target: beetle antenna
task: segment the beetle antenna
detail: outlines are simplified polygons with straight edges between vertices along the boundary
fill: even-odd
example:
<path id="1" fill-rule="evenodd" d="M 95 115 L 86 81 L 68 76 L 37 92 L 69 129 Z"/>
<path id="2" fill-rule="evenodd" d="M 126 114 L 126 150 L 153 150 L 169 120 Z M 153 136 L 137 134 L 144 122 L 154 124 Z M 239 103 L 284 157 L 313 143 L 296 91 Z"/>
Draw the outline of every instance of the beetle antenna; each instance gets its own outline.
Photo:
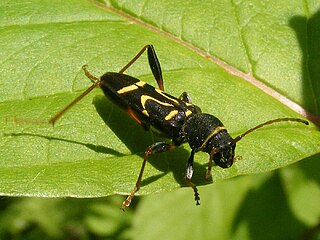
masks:
<path id="1" fill-rule="evenodd" d="M 258 125 L 248 130 L 242 134 L 236 137 L 232 142 L 233 144 L 239 141 L 245 136 L 254 131 L 265 126 L 278 122 L 288 121 L 299 122 L 303 123 L 307 125 L 309 125 L 309 122 L 305 120 L 297 118 L 280 118 L 276 119 L 270 120 L 264 123 Z"/>

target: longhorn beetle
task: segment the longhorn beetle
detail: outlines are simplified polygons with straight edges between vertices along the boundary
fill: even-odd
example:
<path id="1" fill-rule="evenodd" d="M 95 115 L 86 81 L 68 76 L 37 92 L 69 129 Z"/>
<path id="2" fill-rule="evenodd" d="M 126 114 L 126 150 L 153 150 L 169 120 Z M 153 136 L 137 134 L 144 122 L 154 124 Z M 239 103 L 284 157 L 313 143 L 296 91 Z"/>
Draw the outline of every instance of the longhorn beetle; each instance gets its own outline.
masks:
<path id="1" fill-rule="evenodd" d="M 209 154 L 209 158 L 208 167 L 205 178 L 208 179 L 211 174 L 212 162 L 223 168 L 230 168 L 236 159 L 235 154 L 236 143 L 248 134 L 264 126 L 278 122 L 287 121 L 301 122 L 308 125 L 307 121 L 297 118 L 280 118 L 268 121 L 250 129 L 235 138 L 231 137 L 220 120 L 213 115 L 202 113 L 200 108 L 192 103 L 190 96 L 184 91 L 179 98 L 174 97 L 164 92 L 164 86 L 160 64 L 152 45 L 145 45 L 137 55 L 118 72 L 107 72 L 99 78 L 92 75 L 87 69 L 87 64 L 82 67 L 86 76 L 94 83 L 85 91 L 73 101 L 48 121 L 53 124 L 70 108 L 91 91 L 98 86 L 102 89 L 105 95 L 115 104 L 126 111 L 134 120 L 146 130 L 151 130 L 156 133 L 160 133 L 164 137 L 172 140 L 172 143 L 160 142 L 154 143 L 146 149 L 138 178 L 132 191 L 123 203 L 121 207 L 122 210 L 129 206 L 135 194 L 139 189 L 148 156 L 152 154 L 169 151 L 184 143 L 189 143 L 191 149 L 191 154 L 187 163 L 185 176 L 186 184 L 193 188 L 196 205 L 199 205 L 200 198 L 196 185 L 192 182 L 194 154 L 200 150 Z M 147 50 L 149 65 L 159 88 L 156 88 L 140 80 L 123 73 Z"/>

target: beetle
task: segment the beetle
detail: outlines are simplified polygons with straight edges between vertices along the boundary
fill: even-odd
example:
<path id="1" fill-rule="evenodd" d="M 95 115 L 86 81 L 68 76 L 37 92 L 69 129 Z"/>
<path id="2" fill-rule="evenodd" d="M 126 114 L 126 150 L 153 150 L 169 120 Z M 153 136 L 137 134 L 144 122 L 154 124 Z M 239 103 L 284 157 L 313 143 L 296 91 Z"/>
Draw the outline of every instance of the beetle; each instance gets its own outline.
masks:
<path id="1" fill-rule="evenodd" d="M 145 151 L 142 164 L 138 178 L 134 187 L 129 196 L 126 198 L 121 207 L 122 210 L 129 206 L 135 194 L 140 187 L 143 174 L 148 156 L 154 154 L 169 151 L 184 143 L 188 143 L 191 148 L 191 153 L 186 166 L 185 176 L 186 184 L 193 189 L 196 205 L 200 205 L 200 199 L 197 187 L 191 180 L 193 173 L 194 154 L 200 150 L 209 154 L 209 159 L 208 166 L 205 177 L 207 180 L 211 175 L 211 171 L 213 162 L 218 166 L 225 168 L 231 167 L 236 159 L 235 154 L 236 143 L 248 134 L 262 127 L 278 122 L 287 121 L 300 122 L 308 125 L 307 121 L 297 118 L 279 118 L 265 122 L 250 129 L 238 136 L 234 138 L 230 136 L 227 130 L 220 120 L 211 114 L 203 113 L 199 107 L 192 103 L 191 99 L 188 93 L 184 92 L 177 98 L 165 92 L 164 87 L 161 67 L 153 46 L 151 45 L 146 45 L 139 51 L 137 55 L 118 72 L 107 72 L 99 78 L 92 75 L 88 70 L 86 64 L 82 67 L 86 76 L 92 81 L 92 85 L 68 105 L 48 121 L 53 124 L 70 108 L 96 87 L 100 87 L 106 96 L 115 104 L 126 111 L 134 120 L 146 130 L 150 130 L 172 141 L 169 143 L 163 141 L 155 143 L 148 147 Z M 150 67 L 158 86 L 158 89 L 140 80 L 124 73 L 146 50 Z"/>

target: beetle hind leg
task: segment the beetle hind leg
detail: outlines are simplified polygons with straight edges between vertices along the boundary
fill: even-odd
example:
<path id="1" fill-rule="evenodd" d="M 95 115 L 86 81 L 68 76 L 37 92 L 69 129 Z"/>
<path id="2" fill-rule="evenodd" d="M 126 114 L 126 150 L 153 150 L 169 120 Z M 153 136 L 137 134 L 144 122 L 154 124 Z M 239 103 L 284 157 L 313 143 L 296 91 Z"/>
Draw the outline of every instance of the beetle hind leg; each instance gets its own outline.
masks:
<path id="1" fill-rule="evenodd" d="M 92 83 L 98 83 L 100 81 L 99 78 L 96 77 L 91 74 L 88 70 L 88 65 L 86 64 L 82 66 L 83 71 L 84 71 L 86 76 L 90 79 Z"/>
<path id="2" fill-rule="evenodd" d="M 152 45 L 149 45 L 148 50 L 148 57 L 149 65 L 152 71 L 154 77 L 157 82 L 158 86 L 160 90 L 164 91 L 164 87 L 162 73 L 161 66 L 154 49 Z"/>
<path id="3" fill-rule="evenodd" d="M 132 64 L 138 60 L 143 53 L 147 50 L 149 65 L 151 70 L 154 77 L 157 82 L 158 86 L 160 90 L 164 91 L 164 87 L 162 73 L 161 66 L 154 49 L 153 46 L 154 45 L 145 45 L 132 60 L 123 67 L 119 72 L 120 73 L 122 73 L 129 68 Z"/>

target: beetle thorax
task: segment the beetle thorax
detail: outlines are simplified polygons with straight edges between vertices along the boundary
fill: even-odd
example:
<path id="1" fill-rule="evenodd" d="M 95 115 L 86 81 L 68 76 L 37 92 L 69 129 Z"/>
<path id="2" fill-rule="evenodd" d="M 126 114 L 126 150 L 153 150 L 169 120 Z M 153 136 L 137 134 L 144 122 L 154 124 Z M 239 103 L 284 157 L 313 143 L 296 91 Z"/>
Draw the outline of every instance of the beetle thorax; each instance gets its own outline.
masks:
<path id="1" fill-rule="evenodd" d="M 183 136 L 189 144 L 191 148 L 197 151 L 204 150 L 209 140 L 221 131 L 225 129 L 223 125 L 219 119 L 211 115 L 203 113 L 194 114 L 189 117 L 182 128 L 182 132 Z"/>

